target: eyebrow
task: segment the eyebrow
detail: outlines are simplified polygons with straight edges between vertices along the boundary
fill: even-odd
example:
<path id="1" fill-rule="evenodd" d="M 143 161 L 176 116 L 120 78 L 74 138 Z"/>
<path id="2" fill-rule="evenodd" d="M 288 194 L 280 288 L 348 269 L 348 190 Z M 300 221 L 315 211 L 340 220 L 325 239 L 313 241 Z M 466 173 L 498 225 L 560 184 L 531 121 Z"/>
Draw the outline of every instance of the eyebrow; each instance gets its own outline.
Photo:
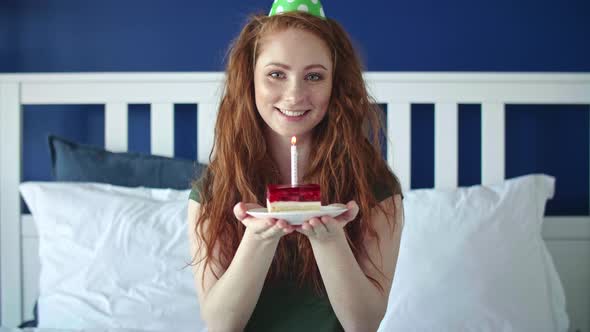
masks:
<path id="1" fill-rule="evenodd" d="M 269 63 L 264 67 L 272 66 L 276 66 L 281 67 L 290 71 L 291 67 L 285 64 L 273 62 L 270 63 Z M 308 70 L 314 68 L 322 68 L 327 71 L 328 69 L 322 65 L 320 64 L 313 64 L 305 67 L 304 70 Z"/>

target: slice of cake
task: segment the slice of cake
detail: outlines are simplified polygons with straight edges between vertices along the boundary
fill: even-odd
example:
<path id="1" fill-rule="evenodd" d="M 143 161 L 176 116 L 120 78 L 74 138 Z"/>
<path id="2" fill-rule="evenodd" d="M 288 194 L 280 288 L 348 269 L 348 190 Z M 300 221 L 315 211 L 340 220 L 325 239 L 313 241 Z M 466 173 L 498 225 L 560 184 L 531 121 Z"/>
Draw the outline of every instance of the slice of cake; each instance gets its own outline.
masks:
<path id="1" fill-rule="evenodd" d="M 321 199 L 320 186 L 317 184 L 305 184 L 301 185 L 267 185 L 267 206 L 268 212 L 293 211 L 319 211 L 321 207 Z"/>

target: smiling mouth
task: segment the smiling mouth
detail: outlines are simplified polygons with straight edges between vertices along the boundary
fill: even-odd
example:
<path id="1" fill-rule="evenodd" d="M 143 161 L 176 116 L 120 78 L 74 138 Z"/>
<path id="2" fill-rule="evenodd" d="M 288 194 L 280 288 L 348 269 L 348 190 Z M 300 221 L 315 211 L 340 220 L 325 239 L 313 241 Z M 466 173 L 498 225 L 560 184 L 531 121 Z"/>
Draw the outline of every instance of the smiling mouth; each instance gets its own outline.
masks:
<path id="1" fill-rule="evenodd" d="M 282 114 L 289 117 L 300 117 L 308 113 L 311 110 L 299 111 L 292 111 L 280 109 L 276 107 L 273 107 Z"/>

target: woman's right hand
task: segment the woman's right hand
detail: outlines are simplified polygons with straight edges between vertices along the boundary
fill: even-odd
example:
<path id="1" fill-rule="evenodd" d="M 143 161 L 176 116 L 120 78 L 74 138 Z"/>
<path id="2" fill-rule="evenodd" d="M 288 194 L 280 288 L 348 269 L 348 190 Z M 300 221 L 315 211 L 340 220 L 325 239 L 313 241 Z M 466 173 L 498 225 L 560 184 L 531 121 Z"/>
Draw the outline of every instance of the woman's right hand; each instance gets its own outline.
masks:
<path id="1" fill-rule="evenodd" d="M 246 211 L 256 208 L 262 208 L 260 205 L 252 203 L 246 203 L 240 202 L 234 206 L 234 213 L 237 219 L 241 221 L 246 227 L 246 231 L 252 233 L 257 238 L 264 241 L 273 240 L 278 240 L 283 236 L 291 233 L 296 229 L 286 221 L 281 219 L 267 218 L 256 218 L 247 214 Z"/>

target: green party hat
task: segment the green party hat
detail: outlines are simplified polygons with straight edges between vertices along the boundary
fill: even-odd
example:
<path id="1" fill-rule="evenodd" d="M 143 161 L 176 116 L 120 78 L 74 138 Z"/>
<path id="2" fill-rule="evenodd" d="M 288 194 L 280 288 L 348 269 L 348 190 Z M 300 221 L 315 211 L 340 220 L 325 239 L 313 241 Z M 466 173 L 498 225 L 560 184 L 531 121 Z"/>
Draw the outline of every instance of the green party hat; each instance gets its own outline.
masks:
<path id="1" fill-rule="evenodd" d="M 282 13 L 296 11 L 305 12 L 318 17 L 325 19 L 326 17 L 322 6 L 320 0 L 274 0 L 274 2 L 268 16 L 273 16 Z"/>

